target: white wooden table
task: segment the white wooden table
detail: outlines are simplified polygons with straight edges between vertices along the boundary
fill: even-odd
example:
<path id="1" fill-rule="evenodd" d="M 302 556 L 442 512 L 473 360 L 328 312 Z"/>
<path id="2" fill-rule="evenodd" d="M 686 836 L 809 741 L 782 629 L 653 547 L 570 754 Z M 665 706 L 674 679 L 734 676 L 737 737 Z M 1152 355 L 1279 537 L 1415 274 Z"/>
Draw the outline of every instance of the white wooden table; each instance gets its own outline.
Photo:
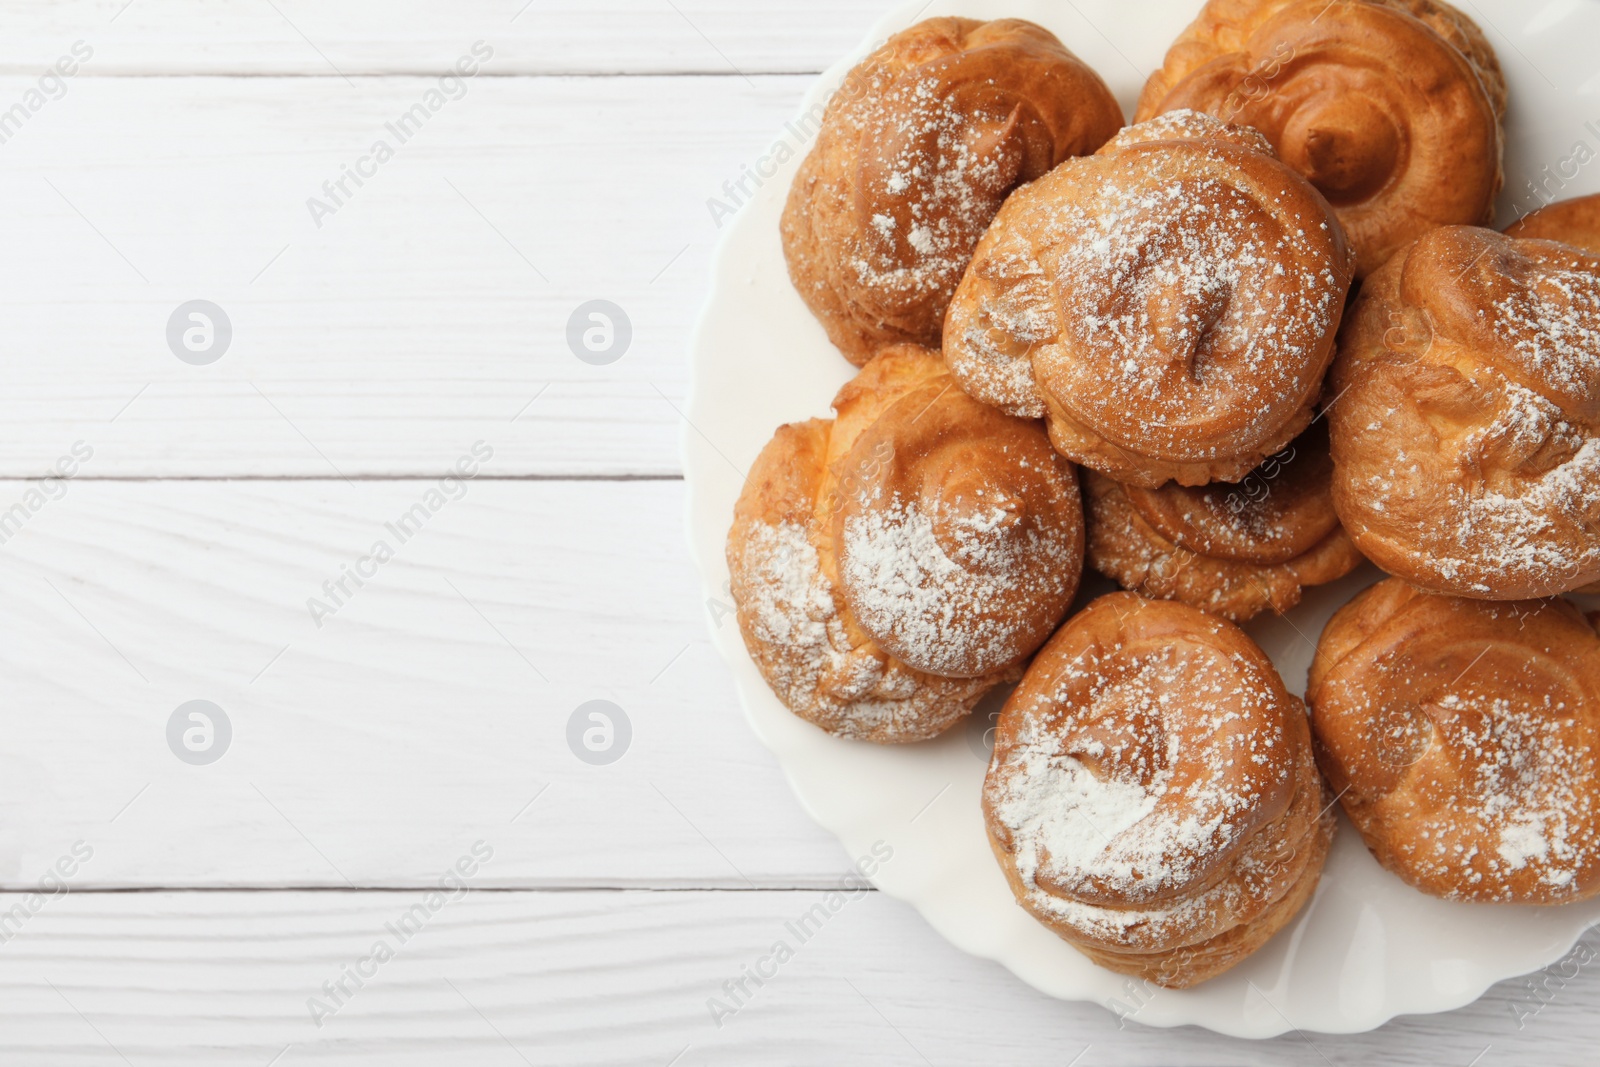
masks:
<path id="1" fill-rule="evenodd" d="M 859 891 L 802 945 L 784 926 L 847 882 L 848 856 L 806 817 L 747 727 L 705 634 L 718 609 L 702 602 L 684 544 L 677 446 L 687 337 L 719 230 L 706 201 L 762 154 L 814 74 L 853 45 L 879 11 L 844 0 L 631 0 L 392 0 L 8 0 L 0 24 L 0 287 L 6 347 L 0 377 L 0 684 L 5 695 L 0 802 L 0 1064 L 603 1063 L 1549 1064 L 1592 1063 L 1600 979 L 1576 964 L 1496 987 L 1472 1007 L 1354 1037 L 1297 1034 L 1259 1044 L 1118 1023 L 1102 1006 L 1054 1002 L 946 944 L 897 901 Z M 633 340 L 616 362 L 594 366 L 568 348 L 567 318 L 591 298 L 624 308 Z M 592 699 L 623 708 L 633 735 L 621 760 L 590 766 L 568 748 L 568 718 Z M 174 309 L 197 298 L 221 307 L 233 331 L 222 358 L 200 365 L 177 359 L 166 335 Z M 224 757 L 194 766 L 168 747 L 168 720 L 188 700 L 213 701 L 232 728 Z M 796 952 L 759 987 L 744 977 L 781 938 Z M 492 453 L 472 479 L 442 481 L 475 446 Z M 459 862 L 472 892 L 428 893 Z M 480 41 L 476 77 L 439 82 Z"/>

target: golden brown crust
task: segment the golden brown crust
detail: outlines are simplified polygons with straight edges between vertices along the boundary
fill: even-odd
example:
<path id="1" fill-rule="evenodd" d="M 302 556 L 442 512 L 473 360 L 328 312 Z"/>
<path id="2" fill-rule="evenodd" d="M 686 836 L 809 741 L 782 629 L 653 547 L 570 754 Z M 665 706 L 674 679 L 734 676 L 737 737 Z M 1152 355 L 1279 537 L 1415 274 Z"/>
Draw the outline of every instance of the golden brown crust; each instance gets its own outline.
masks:
<path id="1" fill-rule="evenodd" d="M 1502 232 L 1511 237 L 1557 241 L 1600 256 L 1600 193 L 1551 203 L 1519 219 Z M 1595 582 L 1574 591 L 1587 594 L 1600 594 L 1600 582 Z"/>
<path id="2" fill-rule="evenodd" d="M 1301 601 L 1304 587 L 1328 583 L 1353 571 L 1363 560 L 1333 512 L 1330 489 L 1332 471 L 1325 421 L 1320 422 L 1237 484 L 1219 483 L 1191 488 L 1169 483 L 1155 489 L 1130 488 L 1094 472 L 1085 472 L 1088 563 L 1129 590 L 1148 597 L 1179 600 L 1239 623 L 1269 609 L 1282 615 Z"/>
<path id="3" fill-rule="evenodd" d="M 1039 425 L 979 405 L 956 388 L 935 351 L 892 345 L 841 389 L 834 403 L 839 418 L 782 426 L 754 464 L 737 505 L 727 547 L 733 597 L 745 645 L 776 695 L 796 714 L 835 734 L 880 742 L 916 741 L 936 735 L 957 722 L 994 685 L 1019 677 L 1021 664 L 1048 636 L 1070 604 L 1081 575 L 1084 531 L 1075 472 L 1051 448 Z"/>
<path id="4" fill-rule="evenodd" d="M 1304 174 L 1330 199 L 1357 255 L 1359 277 L 1379 268 L 1395 250 L 1439 224 L 1488 224 L 1503 179 L 1501 122 L 1506 106 L 1506 84 L 1491 47 L 1479 28 L 1459 10 L 1435 0 L 1211 0 L 1169 52 L 1163 67 L 1150 78 L 1141 95 L 1136 122 L 1174 109 L 1193 108 L 1260 129 L 1289 164 Z"/>
<path id="5" fill-rule="evenodd" d="M 933 18 L 898 33 L 848 74 L 827 108 L 816 142 L 795 177 L 781 221 L 784 250 L 795 286 L 843 354 L 859 367 L 884 343 L 911 342 L 937 347 L 946 306 L 979 237 L 1010 190 L 1041 175 L 1069 156 L 1093 151 L 1124 123 L 1121 109 L 1099 77 L 1042 28 L 1024 21 Z"/>
<path id="6" fill-rule="evenodd" d="M 1549 204 L 1521 218 L 1504 230 L 1507 236 L 1518 238 L 1550 240 L 1561 242 L 1592 253 L 1600 254 L 1600 193 Z"/>
<path id="7" fill-rule="evenodd" d="M 1300 177 L 1269 154 L 1259 136 L 1187 112 L 1126 129 L 1093 156 L 1068 161 L 1008 199 L 980 244 L 947 314 L 944 351 L 953 373 L 970 394 L 1013 414 L 1048 417 L 1052 442 L 1065 456 L 1126 483 L 1153 487 L 1171 478 L 1187 485 L 1239 479 L 1309 425 L 1351 277 L 1351 259 L 1327 203 Z"/>
<path id="8" fill-rule="evenodd" d="M 1532 904 L 1563 904 L 1600 894 L 1600 634 L 1564 599 L 1495 603 L 1427 593 L 1390 578 L 1358 596 L 1331 618 L 1319 644 L 1308 687 L 1320 766 L 1375 858 L 1410 884 L 1433 896 L 1474 901 Z"/>
<path id="9" fill-rule="evenodd" d="M 1313 831 L 1296 842 L 1278 838 L 1271 847 L 1269 862 L 1289 863 L 1300 872 L 1281 897 L 1270 903 L 1255 919 L 1224 931 L 1206 941 L 1163 952 L 1141 953 L 1106 950 L 1087 944 L 1074 944 L 1077 949 L 1100 966 L 1147 980 L 1168 988 L 1188 988 L 1222 973 L 1255 953 L 1290 922 L 1311 899 L 1318 885 L 1337 822 L 1331 815 L 1332 799 L 1323 789 L 1311 790 L 1309 786 L 1303 797 L 1321 802 L 1324 814 L 1315 820 Z"/>
<path id="10" fill-rule="evenodd" d="M 1118 593 L 1099 598 L 1062 628 L 1041 651 L 1001 714 L 982 801 L 991 845 L 1019 902 L 1037 919 L 1102 965 L 1176 988 L 1197 984 L 1240 962 L 1288 922 L 1308 898 L 1322 867 L 1334 825 L 1313 760 L 1304 706 L 1287 691 L 1267 656 L 1235 625 L 1186 605 Z"/>
<path id="11" fill-rule="evenodd" d="M 1519 219 L 1503 231 L 1507 236 L 1514 237 L 1557 241 L 1600 256 L 1600 193 L 1549 204 Z M 1600 581 L 1574 591 L 1587 594 L 1600 594 Z"/>
<path id="12" fill-rule="evenodd" d="M 1586 586 L 1600 578 L 1600 257 L 1552 242 L 1514 239 L 1470 226 L 1437 229 L 1400 253 L 1367 281 L 1340 334 L 1339 352 L 1330 378 L 1334 505 L 1359 550 L 1382 569 L 1434 591 L 1492 600 L 1547 596 Z"/>

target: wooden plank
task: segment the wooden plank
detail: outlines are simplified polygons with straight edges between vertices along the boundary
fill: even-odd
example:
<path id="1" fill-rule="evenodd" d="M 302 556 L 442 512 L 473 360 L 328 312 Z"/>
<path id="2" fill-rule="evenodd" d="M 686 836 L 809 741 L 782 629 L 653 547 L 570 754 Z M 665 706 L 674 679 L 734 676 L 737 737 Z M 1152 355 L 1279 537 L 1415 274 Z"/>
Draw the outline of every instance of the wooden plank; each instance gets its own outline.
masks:
<path id="1" fill-rule="evenodd" d="M 0 1062 L 108 1063 L 90 1028 L 67 1026 L 81 1009 L 133 1060 L 266 1063 L 290 1042 L 308 1059 L 349 1053 L 376 1062 L 424 1062 L 449 1047 L 493 1063 L 492 1034 L 465 1030 L 477 1013 L 436 1003 L 444 974 L 540 1062 L 664 1062 L 692 1043 L 684 1062 L 761 1062 L 782 1047 L 804 1062 L 835 1062 L 847 1046 L 920 1063 L 839 978 L 846 975 L 933 1058 L 998 1033 L 1002 1058 L 1049 1045 L 1070 1057 L 1093 1043 L 1095 1062 L 1246 1062 L 1313 1053 L 1287 1041 L 1249 1047 L 1209 1035 L 1126 1036 L 1102 1010 L 1047 1002 L 995 967 L 966 959 L 898 903 L 861 901 L 845 910 L 871 922 L 836 927 L 840 956 L 809 952 L 783 973 L 812 974 L 716 1028 L 704 1003 L 817 899 L 766 887 L 855 886 L 848 857 L 805 817 L 738 714 L 725 672 L 703 639 L 704 609 L 678 544 L 679 482 L 471 482 L 423 519 L 428 481 L 68 482 L 20 523 L 10 509 L 40 483 L 1 482 L 0 581 L 7 640 L 0 643 L 0 693 L 13 713 L 0 763 L 0 885 L 26 891 L 53 869 L 74 888 L 430 886 L 481 842 L 494 853 L 469 873 L 475 887 L 547 887 L 560 893 L 483 892 L 437 919 L 463 922 L 459 940 L 405 951 L 432 970 L 385 969 L 384 995 L 367 995 L 320 1032 L 309 1025 L 305 1000 L 415 899 L 403 893 L 71 893 L 0 936 Z M 1568 975 L 1552 995 L 1511 984 L 1467 1013 L 1391 1026 L 1377 1039 L 1433 1054 L 1497 1040 L 1556 1054 L 1580 1033 L 1584 986 Z M 632 722 L 631 747 L 612 765 L 590 766 L 568 749 L 568 718 L 582 702 L 613 700 Z M 202 698 L 225 709 L 232 743 L 215 764 L 191 766 L 169 749 L 168 721 L 180 704 Z M 317 628 L 305 600 L 362 562 L 378 539 L 396 551 Z M 1329 1056 L 1373 1055 L 1382 1045 L 1316 1037 Z M 583 1007 L 611 989 L 610 1017 L 630 1020 L 617 1035 Z M 595 886 L 677 888 L 679 893 L 587 892 Z M 386 528 L 410 512 L 407 539 Z M 816 1033 L 819 1012 L 845 1027 Z M 704 899 L 683 913 L 672 901 Z"/>
<path id="2" fill-rule="evenodd" d="M 25 885 L 79 838 L 96 849 L 80 878 L 92 886 L 390 886 L 428 881 L 477 836 L 499 849 L 483 884 L 502 886 L 837 885 L 848 863 L 835 840 L 810 822 L 742 718 L 727 674 L 707 640 L 708 611 L 682 549 L 681 482 L 462 482 L 454 486 L 419 481 L 73 482 L 0 484 L 0 699 L 12 710 L 0 762 L 0 886 Z M 211 765 L 189 766 L 169 748 L 168 720 L 190 700 L 214 701 L 232 724 L 231 747 Z M 569 718 L 591 700 L 613 701 L 632 725 L 624 757 L 608 766 L 588 765 L 569 746 Z"/>
<path id="3" fill-rule="evenodd" d="M 1048 1062 L 1105 1065 L 1457 1064 L 1591 1062 L 1590 1002 L 1600 989 L 1590 966 L 1539 979 L 1545 1000 L 1536 1002 L 1521 982 L 1504 983 L 1470 1008 L 1439 1016 L 1402 1019 L 1365 1036 L 1294 1035 L 1249 1043 L 1194 1030 L 1151 1030 L 1118 1018 L 1097 1004 L 1052 1002 L 994 965 L 965 956 L 938 937 L 906 906 L 873 892 L 830 898 L 818 892 L 574 892 L 471 892 L 435 906 L 418 893 L 71 893 L 45 900 L 0 950 L 0 1059 L 7 1063 L 92 1065 L 136 1063 L 275 1064 L 658 1064 L 846 1063 L 927 1064 Z M 333 997 L 321 987 L 339 980 L 349 992 Z M 768 976 L 759 986 L 745 976 L 759 968 Z M 404 942 L 393 930 L 410 913 Z M 0 908 L 17 907 L 22 898 L 4 896 Z M 381 941 L 394 955 L 379 963 Z"/>
<path id="4" fill-rule="evenodd" d="M 771 143 L 809 78 L 672 78 L 479 78 L 402 144 L 388 127 L 429 92 L 431 79 L 369 79 L 354 91 L 335 78 L 157 78 L 78 80 L 1 146 L 7 162 L 0 179 L 13 255 L 0 262 L 0 310 L 7 318 L 6 358 L 0 361 L 0 476 L 38 475 L 78 438 L 95 446 L 95 476 L 442 474 L 471 439 L 496 442 L 499 474 L 674 474 L 686 371 L 683 356 L 718 227 L 705 203 Z M 232 322 L 232 340 L 219 361 L 197 367 L 168 349 L 167 322 L 179 305 L 197 298 L 217 303 Z M 597 366 L 579 359 L 567 343 L 568 318 L 592 298 L 617 303 L 632 322 L 632 343 L 615 363 Z M 337 206 L 322 187 L 359 163 L 378 138 L 394 144 L 394 156 Z M 338 209 L 314 222 L 306 202 L 314 197 Z M 0 78 L 0 101 L 26 83 Z"/>
<path id="5" fill-rule="evenodd" d="M 7 358 L 0 360 L 0 478 L 38 475 L 79 438 L 96 446 L 96 476 L 381 476 L 443 473 L 464 439 L 495 439 L 503 472 L 516 475 L 671 475 L 680 471 L 677 444 L 688 374 L 683 357 L 720 227 L 707 206 L 771 147 L 811 77 L 475 78 L 403 142 L 388 129 L 436 90 L 434 78 L 364 78 L 353 89 L 338 78 L 76 78 L 1 144 L 0 190 L 15 254 L 0 262 L 0 313 L 7 315 Z M 198 298 L 220 304 L 232 322 L 232 344 L 218 362 L 199 367 L 168 350 L 167 324 L 180 305 Z M 595 366 L 573 354 L 567 327 L 582 304 L 600 298 L 620 306 L 631 320 L 632 344 L 615 363 Z M 1507 188 L 1520 189 L 1542 162 L 1569 150 L 1574 132 L 1531 122 L 1522 129 Z M 0 77 L 0 102 L 25 96 L 33 81 Z M 368 157 L 376 140 L 394 141 L 395 156 L 379 167 Z M 374 171 L 358 188 L 344 173 L 358 164 Z M 1567 191 L 1587 191 L 1600 174 L 1585 171 Z M 311 199 L 338 210 L 312 218 Z M 752 347 L 784 341 L 752 332 Z M 346 196 L 322 188 L 344 180 Z"/>
<path id="6" fill-rule="evenodd" d="M 730 75 L 819 70 L 856 45 L 883 5 L 830 0 L 765 0 L 757 5 L 740 0 L 617 0 L 601 6 L 581 0 L 453 0 L 449 5 L 418 0 L 348 0 L 332 5 L 303 0 L 63 0 L 57 3 L 22 5 L 7 13 L 7 32 L 0 44 L 0 73 L 37 74 L 78 40 L 87 42 L 95 53 L 84 74 L 252 74 L 342 76 L 437 73 L 450 67 L 464 48 L 481 39 L 493 45 L 501 74 L 712 73 Z"/>

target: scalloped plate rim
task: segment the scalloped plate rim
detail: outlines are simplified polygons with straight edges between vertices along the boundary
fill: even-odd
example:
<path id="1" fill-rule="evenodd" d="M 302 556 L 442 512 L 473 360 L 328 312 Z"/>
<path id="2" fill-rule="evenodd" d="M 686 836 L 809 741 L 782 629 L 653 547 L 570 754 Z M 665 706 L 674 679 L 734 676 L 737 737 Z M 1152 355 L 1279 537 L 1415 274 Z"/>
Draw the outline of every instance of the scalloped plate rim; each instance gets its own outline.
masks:
<path id="1" fill-rule="evenodd" d="M 1214 1006 L 1180 997 L 1169 999 L 1165 1010 L 1128 1016 L 1139 1024 L 1162 1028 L 1193 1025 L 1238 1038 L 1269 1038 L 1300 1029 L 1329 1034 L 1364 1033 L 1401 1016 L 1450 1011 L 1478 1000 L 1498 982 L 1547 966 L 1565 956 L 1600 917 L 1598 910 L 1591 921 L 1574 923 L 1569 936 L 1559 936 L 1535 958 L 1500 968 L 1481 960 L 1475 976 L 1448 993 L 1422 983 L 1388 986 L 1383 1004 L 1360 1015 L 1329 1017 L 1299 1024 L 1290 1019 L 1217 1018 Z M 716 576 L 727 573 L 721 558 L 707 559 L 700 536 L 702 524 L 717 522 L 725 535 L 728 517 L 708 513 L 707 486 L 712 476 L 701 465 L 707 458 L 697 449 L 697 438 L 705 439 L 693 417 L 704 405 L 708 335 L 735 281 L 735 254 L 744 252 L 740 238 L 752 233 L 761 214 L 744 202 L 719 238 L 710 263 L 711 286 L 690 334 L 687 413 L 677 436 L 686 492 L 684 522 L 690 553 L 701 578 L 702 594 L 708 606 L 721 597 Z M 776 701 L 756 671 L 736 631 L 718 626 L 714 619 L 707 624 L 713 644 L 728 661 L 742 710 L 755 735 L 777 758 L 785 778 L 805 813 L 847 845 L 871 836 L 853 821 L 832 818 L 814 801 L 801 753 L 778 735 L 756 708 Z M 1042 984 L 1004 945 L 984 945 L 971 926 L 952 925 L 934 914 L 938 887 L 902 884 L 895 879 L 876 876 L 871 879 L 880 891 L 912 905 L 944 938 L 966 953 L 1000 963 L 1026 984 L 1060 1000 L 1092 1000 L 1086 993 L 1061 993 Z M 806 92 L 794 119 L 801 120 L 831 86 L 878 41 L 924 12 L 923 18 L 954 11 L 992 19 L 1028 5 L 1027 0 L 1012 4 L 991 0 L 928 4 L 907 0 L 877 20 L 860 45 L 828 68 Z M 795 166 L 784 166 L 771 181 L 786 193 Z M 1341 813 L 1340 837 L 1348 842 L 1354 832 Z M 774 193 L 763 185 L 752 199 L 769 199 Z M 1080 54 L 1090 51 L 1071 39 L 1067 45 Z M 810 146 L 807 141 L 796 155 L 801 159 Z M 841 357 L 832 354 L 844 370 L 850 370 Z M 1095 5 L 1086 3 L 1074 6 L 1076 11 Z M 1274 941 L 1290 935 L 1287 928 Z M 1478 2 L 1492 8 L 1500 4 Z"/>

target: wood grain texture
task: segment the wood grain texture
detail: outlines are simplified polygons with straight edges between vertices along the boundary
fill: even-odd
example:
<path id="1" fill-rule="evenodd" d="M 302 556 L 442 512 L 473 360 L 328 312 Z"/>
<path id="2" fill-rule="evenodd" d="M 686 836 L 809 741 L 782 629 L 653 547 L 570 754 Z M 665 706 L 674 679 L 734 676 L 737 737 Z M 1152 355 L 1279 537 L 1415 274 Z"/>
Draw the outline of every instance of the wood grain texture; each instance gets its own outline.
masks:
<path id="1" fill-rule="evenodd" d="M 94 60 L 9 132 L 0 148 L 8 237 L 27 253 L 0 260 L 0 303 L 17 356 L 0 364 L 0 478 L 36 475 L 79 437 L 99 445 L 97 476 L 386 476 L 443 472 L 464 432 L 496 437 L 505 473 L 561 476 L 674 475 L 687 373 L 683 357 L 720 229 L 710 203 L 736 204 L 754 168 L 781 138 L 792 152 L 809 144 L 783 131 L 812 75 L 644 77 L 496 77 L 499 51 L 402 142 L 389 128 L 439 90 L 436 77 L 87 77 Z M 234 336 L 227 354 L 209 367 L 183 364 L 167 349 L 166 323 L 181 302 L 211 299 L 231 316 Z M 569 349 L 567 326 L 580 304 L 598 298 L 618 304 L 632 321 L 632 344 L 615 364 L 590 366 Z M 1517 158 L 1540 161 L 1571 142 L 1571 132 L 1528 123 Z M 0 110 L 39 91 L 34 77 L 0 77 Z M 137 0 L 127 18 L 185 6 Z M 388 162 L 364 164 L 379 139 L 394 148 Z M 374 172 L 356 187 L 346 169 L 364 165 Z M 312 218 L 312 199 L 338 210 Z M 344 180 L 346 196 L 323 187 Z"/>
<path id="2" fill-rule="evenodd" d="M 450 66 L 462 46 L 478 38 L 492 42 L 503 58 L 504 74 L 716 73 L 730 75 L 821 70 L 855 45 L 878 13 L 878 5 L 836 0 L 773 0 L 755 5 L 741 0 L 617 0 L 602 5 L 582 0 L 342 0 L 338 3 L 295 0 L 62 0 L 8 15 L 6 36 L 0 42 L 0 73 L 31 74 L 46 67 L 75 40 L 89 41 L 97 53 L 88 75 L 235 74 L 349 76 L 432 73 Z"/>
<path id="3" fill-rule="evenodd" d="M 96 445 L 95 476 L 374 475 L 443 473 L 463 443 L 481 436 L 498 444 L 497 474 L 676 474 L 686 346 L 718 228 L 706 202 L 766 149 L 797 103 L 808 77 L 724 78 L 475 78 L 403 144 L 388 127 L 426 97 L 436 80 L 400 77 L 360 81 L 298 78 L 78 78 L 0 147 L 9 240 L 29 254 L 0 259 L 0 304 L 16 356 L 0 363 L 0 476 L 34 476 L 79 437 Z M 220 305 L 232 321 L 233 341 L 218 363 L 193 367 L 168 350 L 166 324 L 177 305 L 200 297 Z M 569 349 L 566 324 L 580 303 L 599 297 L 619 305 L 632 322 L 632 343 L 614 364 L 594 367 Z M 367 155 L 379 138 L 396 153 L 317 225 L 306 203 Z M 29 83 L 0 77 L 0 102 Z"/>
<path id="4" fill-rule="evenodd" d="M 97 849 L 83 884 L 125 886 L 414 885 L 429 879 L 477 836 L 501 850 L 485 884 L 532 886 L 835 885 L 849 862 L 834 839 L 810 822 L 744 721 L 725 670 L 706 640 L 708 611 L 682 549 L 681 482 L 468 482 L 449 500 L 432 481 L 330 482 L 64 482 L 64 495 L 5 527 L 0 554 L 0 699 L 12 710 L 0 759 L 0 885 L 25 885 L 80 837 Z M 187 766 L 169 750 L 165 725 L 177 706 L 194 698 L 215 701 L 233 724 L 231 748 L 211 766 Z M 567 746 L 568 719 L 580 704 L 597 698 L 618 704 L 632 724 L 631 748 L 610 766 L 587 766 Z M 356 569 L 376 572 L 345 599 L 322 588 Z M 0 482 L 0 523 L 32 487 Z M 312 597 L 337 610 L 318 627 L 307 604 Z M 395 556 L 378 566 L 375 542 L 390 545 Z M 415 514 L 433 489 L 438 512 Z"/>
<path id="5" fill-rule="evenodd" d="M 0 894 L 0 1064 L 611 1063 L 1548 1064 L 1592 1063 L 1593 965 L 1502 984 L 1472 1007 L 1351 1038 L 1294 1035 L 1253 1045 L 1197 1031 L 1123 1030 L 1101 1006 L 1053 1001 L 941 940 L 907 907 L 874 893 L 849 901 L 803 946 L 786 928 L 844 884 L 848 856 L 806 817 L 739 714 L 727 675 L 704 641 L 707 609 L 683 551 L 680 485 L 658 481 L 471 481 L 319 630 L 304 602 L 362 558 L 431 483 L 480 438 L 496 447 L 484 478 L 675 476 L 686 341 L 718 230 L 706 203 L 766 151 L 815 73 L 855 45 L 882 5 L 791 1 L 351 0 L 60 0 L 10 7 L 0 45 L 0 113 L 42 93 L 0 141 L 9 255 L 0 259 L 0 299 L 11 349 L 0 363 L 0 479 L 40 475 L 81 440 L 95 451 L 61 499 L 29 505 L 55 483 L 0 482 L 0 690 L 8 710 L 0 760 L 0 886 L 25 890 L 84 842 L 65 897 Z M 418 891 L 283 890 L 282 886 L 428 886 L 481 839 L 496 851 L 471 880 L 489 890 L 446 905 L 319 1031 L 305 1003 L 425 897 Z M 319 228 L 306 207 L 480 39 L 494 57 Z M 236 732 L 228 755 L 208 768 L 184 765 L 168 750 L 163 728 L 176 704 L 201 697 L 225 706 Z M 212 367 L 186 366 L 166 350 L 165 321 L 178 302 L 216 300 L 234 319 L 234 346 Z M 577 303 L 599 297 L 624 306 L 636 332 L 624 359 L 595 368 L 567 350 L 565 324 Z M 625 707 L 636 733 L 622 761 L 592 768 L 568 752 L 565 722 L 578 703 L 599 698 Z M 706 1003 L 788 936 L 796 955 L 719 1029 Z M 79 40 L 94 51 L 60 94 L 37 79 Z"/>
<path id="6" fill-rule="evenodd" d="M 1600 990 L 1590 964 L 1560 982 L 1545 978 L 1542 1008 L 1516 983 L 1503 984 L 1470 1008 L 1444 1015 L 1402 1019 L 1365 1036 L 1294 1034 L 1252 1044 L 1195 1030 L 1149 1030 L 1092 1004 L 1055 1002 L 1023 986 L 999 966 L 966 956 L 939 938 L 906 906 L 873 892 L 830 898 L 819 892 L 574 892 L 471 892 L 406 925 L 407 941 L 390 929 L 429 904 L 420 893 L 72 893 L 45 901 L 0 950 L 0 1062 L 26 1064 L 487 1064 L 737 1065 L 779 1063 L 1150 1065 L 1436 1065 L 1579 1064 L 1592 1062 L 1589 1004 Z M 387 962 L 366 964 L 381 940 L 395 953 Z M 321 986 L 344 979 L 348 992 L 336 1001 Z M 311 997 L 335 1011 L 314 1025 Z M 759 986 L 745 977 L 759 966 L 769 977 Z M 724 985 L 744 980 L 747 997 Z"/>
<path id="7" fill-rule="evenodd" d="M 509 1054 L 466 1008 L 438 1002 L 447 975 L 536 1062 L 666 1062 L 687 1043 L 701 1063 L 878 1061 L 921 1062 L 875 1012 L 892 1017 L 933 1062 L 969 1062 L 990 1039 L 1009 1063 L 1041 1048 L 1095 1051 L 1084 1063 L 1339 1063 L 1385 1050 L 1390 1063 L 1469 1062 L 1487 1043 L 1559 1064 L 1582 1032 L 1592 981 L 1559 971 L 1532 990 L 1514 981 L 1463 1013 L 1395 1024 L 1373 1036 L 1248 1045 L 1197 1032 L 1123 1031 L 1101 1007 L 1047 1001 L 998 968 L 964 957 L 900 904 L 873 897 L 839 913 L 834 953 L 806 951 L 773 987 L 719 1031 L 704 1001 L 763 954 L 815 897 L 748 887 L 853 885 L 839 845 L 807 820 L 741 719 L 722 669 L 701 639 L 703 608 L 677 542 L 679 482 L 467 482 L 464 496 L 444 504 L 319 631 L 303 601 L 365 554 L 433 483 L 399 482 L 71 482 L 0 545 L 0 584 L 9 639 L 0 648 L 9 733 L 0 761 L 0 858 L 6 887 L 30 889 L 80 841 L 94 852 L 67 879 L 74 887 L 133 886 L 145 893 L 76 892 L 9 928 L 0 914 L 0 967 L 18 1023 L 0 1027 L 0 1062 L 100 1063 L 107 1054 L 44 982 L 53 982 L 135 1062 L 265 1062 L 292 1041 L 297 1056 L 422 1063 L 450 1048 L 484 1063 Z M 429 886 L 481 840 L 495 851 L 470 880 L 478 887 L 569 887 L 565 893 L 483 893 L 440 914 L 437 940 L 432 932 L 322 1032 L 309 1026 L 304 1000 L 416 896 L 373 892 L 150 893 L 157 886 Z M 200 697 L 224 706 L 236 730 L 230 751 L 211 767 L 188 767 L 167 750 L 163 724 L 177 703 Z M 633 747 L 609 767 L 584 766 L 566 749 L 565 719 L 581 701 L 614 699 L 634 722 Z M 0 501 L 22 500 L 34 483 L 0 483 Z M 678 892 L 591 892 L 592 886 L 653 887 Z"/>

